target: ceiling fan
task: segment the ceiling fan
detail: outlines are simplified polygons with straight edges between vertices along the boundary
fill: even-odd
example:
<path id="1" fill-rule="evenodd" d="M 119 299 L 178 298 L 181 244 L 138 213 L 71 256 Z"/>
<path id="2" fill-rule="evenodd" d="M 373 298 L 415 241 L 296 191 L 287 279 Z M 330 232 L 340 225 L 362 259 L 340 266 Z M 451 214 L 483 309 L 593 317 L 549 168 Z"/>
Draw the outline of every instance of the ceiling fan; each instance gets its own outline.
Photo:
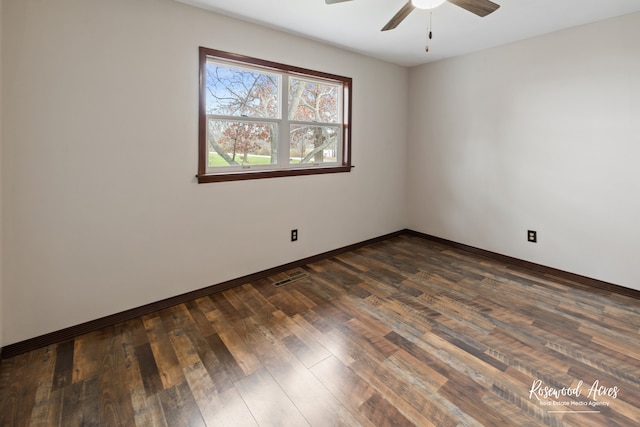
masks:
<path id="1" fill-rule="evenodd" d="M 396 28 L 415 8 L 426 9 L 431 9 L 438 6 L 447 1 L 481 17 L 483 17 L 497 10 L 501 6 L 489 0 L 408 0 L 406 4 L 400 9 L 382 29 L 382 32 Z M 331 4 L 349 1 L 352 0 L 325 0 L 325 4 Z"/>

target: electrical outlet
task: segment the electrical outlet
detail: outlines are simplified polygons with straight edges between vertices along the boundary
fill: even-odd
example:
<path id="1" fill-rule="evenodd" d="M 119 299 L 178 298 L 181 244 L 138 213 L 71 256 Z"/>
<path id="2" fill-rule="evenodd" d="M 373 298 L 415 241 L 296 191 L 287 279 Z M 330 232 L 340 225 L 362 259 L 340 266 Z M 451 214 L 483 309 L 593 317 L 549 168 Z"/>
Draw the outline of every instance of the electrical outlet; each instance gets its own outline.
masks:
<path id="1" fill-rule="evenodd" d="M 530 242 L 537 243 L 537 231 L 529 230 L 528 231 L 528 241 Z"/>
<path id="2" fill-rule="evenodd" d="M 293 242 L 298 240 L 298 230 L 296 229 L 292 229 L 291 232 L 291 241 Z"/>

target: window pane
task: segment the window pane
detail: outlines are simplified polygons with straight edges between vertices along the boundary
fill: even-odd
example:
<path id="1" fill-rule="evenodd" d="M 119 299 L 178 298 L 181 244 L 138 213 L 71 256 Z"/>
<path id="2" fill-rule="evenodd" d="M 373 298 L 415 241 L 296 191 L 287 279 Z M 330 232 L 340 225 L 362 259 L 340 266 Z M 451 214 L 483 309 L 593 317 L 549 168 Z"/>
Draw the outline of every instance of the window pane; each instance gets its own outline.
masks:
<path id="1" fill-rule="evenodd" d="M 277 124 L 242 121 L 230 121 L 209 119 L 207 132 L 208 162 L 208 167 L 241 166 L 256 166 L 277 163 Z"/>
<path id="2" fill-rule="evenodd" d="M 230 116 L 260 118 L 280 118 L 279 85 L 280 77 L 276 74 L 254 71 L 220 64 L 213 62 L 206 62 L 206 113 Z"/>
<path id="3" fill-rule="evenodd" d="M 325 123 L 339 123 L 338 97 L 339 86 L 316 81 L 291 78 L 289 86 L 289 119 L 292 120 Z"/>
<path id="4" fill-rule="evenodd" d="M 297 125 L 291 125 L 291 136 L 290 161 L 292 164 L 305 163 L 311 163 L 315 164 L 324 163 L 333 163 L 337 162 L 337 151 L 338 143 L 337 139 L 339 127 L 321 126 Z"/>

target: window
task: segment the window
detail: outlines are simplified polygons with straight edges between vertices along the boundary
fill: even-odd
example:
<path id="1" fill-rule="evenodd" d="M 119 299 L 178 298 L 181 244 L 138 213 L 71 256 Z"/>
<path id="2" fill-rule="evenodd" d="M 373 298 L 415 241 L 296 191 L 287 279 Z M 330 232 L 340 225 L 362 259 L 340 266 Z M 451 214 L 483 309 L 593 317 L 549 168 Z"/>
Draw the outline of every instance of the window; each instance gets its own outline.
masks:
<path id="1" fill-rule="evenodd" d="M 200 47 L 199 165 L 197 178 L 200 183 L 326 173 L 349 172 L 351 168 L 350 151 L 350 134 L 351 78 L 333 75 Z"/>

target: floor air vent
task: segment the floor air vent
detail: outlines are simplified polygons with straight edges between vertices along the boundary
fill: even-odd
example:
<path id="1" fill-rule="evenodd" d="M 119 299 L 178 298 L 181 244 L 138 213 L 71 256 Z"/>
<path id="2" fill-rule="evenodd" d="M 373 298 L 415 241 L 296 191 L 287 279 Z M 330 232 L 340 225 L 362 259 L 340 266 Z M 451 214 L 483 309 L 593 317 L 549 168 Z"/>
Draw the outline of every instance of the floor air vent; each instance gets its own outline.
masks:
<path id="1" fill-rule="evenodd" d="M 273 283 L 273 285 L 277 287 L 285 285 L 304 278 L 308 277 L 308 275 L 305 271 L 301 270 L 294 270 L 296 271 L 288 272 L 284 275 L 288 276 Z"/>

